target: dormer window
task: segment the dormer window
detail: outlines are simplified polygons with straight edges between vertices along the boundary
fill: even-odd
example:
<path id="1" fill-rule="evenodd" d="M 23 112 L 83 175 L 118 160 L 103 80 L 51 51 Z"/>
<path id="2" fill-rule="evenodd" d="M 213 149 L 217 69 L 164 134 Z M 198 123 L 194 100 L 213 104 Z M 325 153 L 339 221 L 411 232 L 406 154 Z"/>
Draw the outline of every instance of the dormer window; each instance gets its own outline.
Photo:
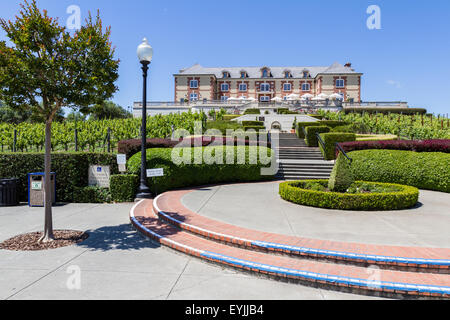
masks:
<path id="1" fill-rule="evenodd" d="M 265 68 L 262 72 L 262 78 L 268 78 L 268 70 L 266 69 Z"/>
<path id="2" fill-rule="evenodd" d="M 248 78 L 248 74 L 244 71 L 242 71 L 241 74 L 241 78 Z"/>
<path id="3" fill-rule="evenodd" d="M 309 78 L 310 76 L 309 71 L 305 70 L 303 72 L 303 78 Z"/>
<path id="4" fill-rule="evenodd" d="M 292 76 L 290 72 L 289 71 L 285 71 L 284 73 L 284 77 L 287 78 L 291 78 Z"/>
<path id="5" fill-rule="evenodd" d="M 228 71 L 224 71 L 223 74 L 223 78 L 230 78 L 231 76 L 229 72 Z"/>

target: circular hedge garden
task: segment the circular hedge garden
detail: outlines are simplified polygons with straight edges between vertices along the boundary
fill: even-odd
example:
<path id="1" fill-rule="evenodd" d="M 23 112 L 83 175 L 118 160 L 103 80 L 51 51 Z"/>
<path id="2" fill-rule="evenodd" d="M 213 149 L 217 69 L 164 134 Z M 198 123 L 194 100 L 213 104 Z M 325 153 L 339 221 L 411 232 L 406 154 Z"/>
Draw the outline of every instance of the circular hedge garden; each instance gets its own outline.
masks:
<path id="1" fill-rule="evenodd" d="M 410 208 L 417 204 L 419 196 L 419 190 L 413 187 L 395 184 L 368 182 L 359 181 L 354 183 L 349 192 L 343 193 L 326 191 L 328 180 L 305 180 L 303 181 L 297 181 L 281 183 L 279 189 L 280 196 L 285 200 L 296 204 L 314 207 L 341 210 L 369 211 L 398 210 Z M 365 191 L 366 189 L 373 191 Z"/>

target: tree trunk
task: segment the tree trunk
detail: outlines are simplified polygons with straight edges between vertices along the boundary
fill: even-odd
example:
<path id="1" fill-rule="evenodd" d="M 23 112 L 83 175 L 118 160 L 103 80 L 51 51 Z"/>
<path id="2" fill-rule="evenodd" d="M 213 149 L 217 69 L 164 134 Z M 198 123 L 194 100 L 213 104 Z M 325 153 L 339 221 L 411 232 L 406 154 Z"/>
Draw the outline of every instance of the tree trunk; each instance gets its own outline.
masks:
<path id="1" fill-rule="evenodd" d="M 53 230 L 52 213 L 52 202 L 51 163 L 51 132 L 52 120 L 47 120 L 45 128 L 45 168 L 44 175 L 45 173 L 44 182 L 44 198 L 45 218 L 44 233 L 39 242 L 49 242 L 54 240 Z"/>

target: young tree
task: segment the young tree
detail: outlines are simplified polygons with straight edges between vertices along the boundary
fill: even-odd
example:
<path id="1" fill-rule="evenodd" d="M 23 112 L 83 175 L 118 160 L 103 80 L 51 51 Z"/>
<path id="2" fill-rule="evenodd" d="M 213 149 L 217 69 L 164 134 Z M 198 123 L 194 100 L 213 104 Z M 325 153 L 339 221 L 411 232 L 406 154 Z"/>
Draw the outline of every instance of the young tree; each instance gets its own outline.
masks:
<path id="1" fill-rule="evenodd" d="M 15 21 L 6 21 L 0 18 L 0 24 L 13 46 L 8 46 L 4 41 L 0 43 L 0 97 L 8 106 L 15 108 L 26 106 L 45 117 L 45 180 L 50 182 L 51 162 L 51 132 L 52 122 L 59 111 L 62 107 L 87 106 L 101 102 L 111 97 L 117 88 L 114 84 L 118 77 L 119 60 L 114 60 L 114 51 L 109 40 L 110 34 L 110 27 L 103 31 L 102 23 L 97 12 L 96 20 L 89 16 L 82 27 L 71 35 L 56 19 L 49 17 L 44 9 L 41 13 L 34 0 L 30 2 L 26 0 L 21 5 L 21 10 Z M 44 235 L 40 241 L 45 242 L 53 240 L 52 205 L 50 183 L 45 183 L 45 218 Z"/>

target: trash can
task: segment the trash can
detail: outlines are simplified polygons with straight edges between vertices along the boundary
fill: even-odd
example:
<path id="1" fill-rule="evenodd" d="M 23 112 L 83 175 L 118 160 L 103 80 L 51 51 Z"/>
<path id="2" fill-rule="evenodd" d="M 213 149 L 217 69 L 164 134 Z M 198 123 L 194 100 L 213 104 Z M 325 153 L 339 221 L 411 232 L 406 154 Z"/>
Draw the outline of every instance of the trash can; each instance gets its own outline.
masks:
<path id="1" fill-rule="evenodd" d="M 0 179 L 0 207 L 11 206 L 18 206 L 17 191 L 18 179 L 14 178 L 9 178 L 11 179 Z"/>
<path id="2" fill-rule="evenodd" d="M 43 207 L 45 199 L 44 195 L 45 185 L 45 173 L 28 173 L 28 203 L 30 207 Z M 56 202 L 56 184 L 55 182 L 56 178 L 56 174 L 52 171 L 51 176 L 52 203 L 54 205 Z"/>

